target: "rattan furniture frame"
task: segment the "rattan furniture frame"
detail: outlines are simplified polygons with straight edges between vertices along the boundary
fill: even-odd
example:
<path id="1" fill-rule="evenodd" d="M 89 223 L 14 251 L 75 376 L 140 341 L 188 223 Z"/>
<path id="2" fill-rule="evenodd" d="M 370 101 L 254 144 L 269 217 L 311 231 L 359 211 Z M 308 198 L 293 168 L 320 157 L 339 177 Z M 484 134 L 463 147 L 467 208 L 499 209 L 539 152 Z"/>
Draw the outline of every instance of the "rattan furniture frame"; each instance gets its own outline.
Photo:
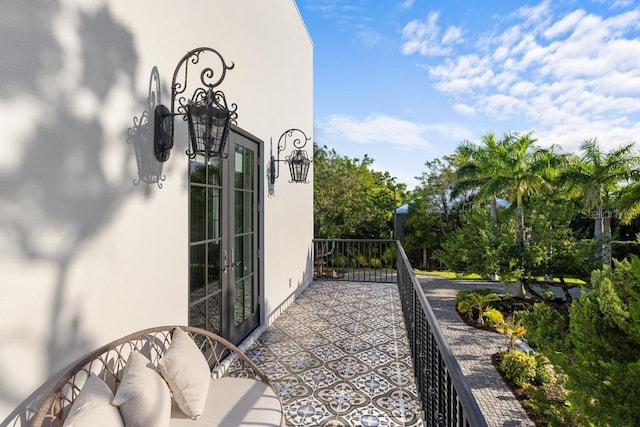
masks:
<path id="1" fill-rule="evenodd" d="M 176 326 L 164 326 L 142 330 L 118 339 L 95 350 L 80 359 L 63 374 L 45 397 L 32 421 L 32 427 L 55 426 L 62 426 L 70 408 L 90 373 L 96 374 L 108 384 L 114 391 L 121 381 L 121 374 L 131 351 L 138 351 L 145 355 L 155 366 L 170 345 L 172 333 Z M 199 328 L 184 326 L 178 326 L 192 337 L 203 353 L 209 364 L 213 378 L 228 376 L 254 379 L 263 382 L 272 389 L 275 395 L 275 389 L 265 374 L 237 347 L 220 336 Z"/>

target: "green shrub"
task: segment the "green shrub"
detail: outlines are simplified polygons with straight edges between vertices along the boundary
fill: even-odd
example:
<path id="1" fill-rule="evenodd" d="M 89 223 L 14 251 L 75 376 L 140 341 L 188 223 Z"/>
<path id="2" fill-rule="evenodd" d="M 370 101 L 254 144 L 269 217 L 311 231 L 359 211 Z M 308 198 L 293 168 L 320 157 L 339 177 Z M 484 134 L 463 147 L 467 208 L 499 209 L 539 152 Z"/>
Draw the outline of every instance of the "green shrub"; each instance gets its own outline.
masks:
<path id="1" fill-rule="evenodd" d="M 640 400 L 640 360 L 639 356 L 640 342 L 640 259 L 633 255 L 627 260 L 614 263 L 614 268 L 594 271 L 591 278 L 591 291 L 583 295 L 573 303 L 569 310 L 571 319 L 567 341 L 571 346 L 571 353 L 562 369 L 567 375 L 568 401 L 584 415 L 592 425 L 613 426 L 640 426 L 640 413 L 638 409 Z M 554 360 L 555 355 L 548 355 Z"/>
<path id="2" fill-rule="evenodd" d="M 509 351 L 513 351 L 515 343 L 518 338 L 522 338 L 526 333 L 526 327 L 523 326 L 521 317 L 518 312 L 514 312 L 508 320 L 503 322 L 501 326 L 504 334 L 508 336 L 509 340 Z"/>
<path id="3" fill-rule="evenodd" d="M 507 378 L 512 379 L 520 388 L 530 383 L 535 379 L 536 373 L 536 361 L 535 356 L 517 350 L 505 353 L 501 362 L 500 366 Z"/>
<path id="4" fill-rule="evenodd" d="M 339 254 L 332 256 L 332 258 L 333 264 L 337 267 L 346 267 L 348 263 L 348 260 L 346 256 Z"/>
<path id="5" fill-rule="evenodd" d="M 493 327 L 501 325 L 504 323 L 504 317 L 501 311 L 494 308 L 489 308 L 484 311 L 483 315 L 486 319 L 487 326 L 493 326 Z"/>
<path id="6" fill-rule="evenodd" d="M 547 353 L 561 350 L 564 346 L 565 338 L 567 334 L 567 322 L 562 314 L 543 303 L 536 303 L 531 311 L 523 312 L 521 315 L 522 324 L 526 329 L 526 334 L 527 342 L 533 347 L 541 350 Z"/>
<path id="7" fill-rule="evenodd" d="M 456 293 L 456 298 L 457 302 L 459 302 L 468 299 L 470 295 L 475 294 L 486 295 L 491 293 L 493 292 L 489 289 L 485 288 L 480 288 L 476 289 L 460 290 Z"/>
<path id="8" fill-rule="evenodd" d="M 484 325 L 484 314 L 486 310 L 490 308 L 490 304 L 500 300 L 500 297 L 496 294 L 485 290 L 463 291 L 465 290 L 457 292 L 457 307 L 458 311 L 476 322 L 480 325 Z"/>
<path id="9" fill-rule="evenodd" d="M 587 425 L 579 419 L 577 414 L 574 414 L 570 407 L 562 400 L 559 400 L 549 397 L 545 388 L 532 388 L 529 392 L 529 398 L 526 403 L 526 406 L 535 412 L 542 425 L 547 425 L 550 427 L 579 427 Z"/>
<path id="10" fill-rule="evenodd" d="M 375 268 L 380 268 L 382 264 L 380 259 L 378 258 L 371 258 L 370 261 L 370 267 Z"/>
<path id="11" fill-rule="evenodd" d="M 534 381 L 539 384 L 548 384 L 553 381 L 553 377 L 549 372 L 547 368 L 549 364 L 547 360 L 544 356 L 540 354 L 535 354 L 535 360 L 536 364 Z"/>
<path id="12" fill-rule="evenodd" d="M 362 255 L 357 255 L 356 258 L 357 266 L 360 267 L 368 267 L 368 261 L 366 257 Z"/>
<path id="13" fill-rule="evenodd" d="M 472 307 L 472 312 L 475 317 L 478 315 L 477 306 L 479 302 L 484 301 L 484 306 L 486 307 L 493 306 L 494 303 L 500 301 L 500 297 L 488 289 L 480 288 L 481 289 L 463 290 L 458 291 L 456 295 L 457 304 L 459 307 L 461 303 Z"/>

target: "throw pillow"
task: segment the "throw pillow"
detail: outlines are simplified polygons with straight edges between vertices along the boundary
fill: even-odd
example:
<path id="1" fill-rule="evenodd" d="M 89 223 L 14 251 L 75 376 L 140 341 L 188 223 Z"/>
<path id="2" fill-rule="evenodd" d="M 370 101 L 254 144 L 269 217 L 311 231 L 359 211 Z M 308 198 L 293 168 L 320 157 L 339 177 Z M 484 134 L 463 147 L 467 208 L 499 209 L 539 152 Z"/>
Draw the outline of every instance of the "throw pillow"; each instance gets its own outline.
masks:
<path id="1" fill-rule="evenodd" d="M 75 399 L 65 420 L 64 427 L 124 427 L 123 421 L 117 407 L 111 405 L 113 394 L 108 385 L 96 375 L 91 374 L 87 379 L 81 391 Z"/>
<path id="2" fill-rule="evenodd" d="M 211 377 L 209 366 L 203 354 L 190 336 L 180 328 L 175 328 L 170 346 L 158 363 L 159 370 L 171 389 L 174 398 L 180 409 L 189 417 L 196 419 L 202 415 L 206 403 Z"/>
<path id="3" fill-rule="evenodd" d="M 135 350 L 130 355 L 123 372 L 122 380 L 116 391 L 112 404 L 119 407 L 123 419 L 127 427 L 169 427 L 171 412 L 171 398 L 169 388 L 154 366 L 147 358 Z"/>

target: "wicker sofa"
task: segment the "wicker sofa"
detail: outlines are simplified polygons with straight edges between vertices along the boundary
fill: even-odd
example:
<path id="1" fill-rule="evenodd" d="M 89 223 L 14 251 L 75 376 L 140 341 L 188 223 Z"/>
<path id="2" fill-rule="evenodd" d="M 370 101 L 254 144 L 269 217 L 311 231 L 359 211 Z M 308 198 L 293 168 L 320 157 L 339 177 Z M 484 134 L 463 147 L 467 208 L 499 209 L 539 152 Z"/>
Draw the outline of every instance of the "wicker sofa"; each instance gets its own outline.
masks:
<path id="1" fill-rule="evenodd" d="M 203 413 L 197 418 L 186 416 L 176 403 L 175 391 L 171 396 L 170 427 L 197 426 L 286 426 L 282 405 L 271 383 L 261 370 L 235 346 L 226 340 L 205 330 L 184 326 L 179 326 L 193 341 L 201 351 L 209 367 L 211 375 L 205 380 L 208 393 Z M 32 427 L 51 426 L 62 426 L 67 418 L 74 402 L 90 376 L 97 377 L 115 393 L 122 384 L 125 368 L 132 352 L 138 352 L 146 357 L 155 368 L 171 346 L 176 326 L 164 326 L 139 331 L 105 345 L 86 355 L 63 374 L 44 399 L 32 421 Z"/>

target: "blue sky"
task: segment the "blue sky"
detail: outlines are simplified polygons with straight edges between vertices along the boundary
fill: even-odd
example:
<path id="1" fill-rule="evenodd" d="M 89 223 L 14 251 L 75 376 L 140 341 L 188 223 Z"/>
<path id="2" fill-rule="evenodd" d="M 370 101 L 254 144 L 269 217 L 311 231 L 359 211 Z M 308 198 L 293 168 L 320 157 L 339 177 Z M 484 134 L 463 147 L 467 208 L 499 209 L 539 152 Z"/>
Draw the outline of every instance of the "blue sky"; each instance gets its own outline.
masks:
<path id="1" fill-rule="evenodd" d="M 491 0 L 487 1 L 385 0 L 296 0 L 314 43 L 314 140 L 346 156 L 361 158 L 366 154 L 373 158 L 375 169 L 389 172 L 411 188 L 425 169 L 424 162 L 452 153 L 462 140 L 477 141 L 490 130 L 499 135 L 506 131 L 533 132 L 540 146 L 560 145 L 564 152 L 577 152 L 583 141 L 595 137 L 606 150 L 634 141 L 640 142 L 640 0 L 564 0 L 542 1 Z"/>

